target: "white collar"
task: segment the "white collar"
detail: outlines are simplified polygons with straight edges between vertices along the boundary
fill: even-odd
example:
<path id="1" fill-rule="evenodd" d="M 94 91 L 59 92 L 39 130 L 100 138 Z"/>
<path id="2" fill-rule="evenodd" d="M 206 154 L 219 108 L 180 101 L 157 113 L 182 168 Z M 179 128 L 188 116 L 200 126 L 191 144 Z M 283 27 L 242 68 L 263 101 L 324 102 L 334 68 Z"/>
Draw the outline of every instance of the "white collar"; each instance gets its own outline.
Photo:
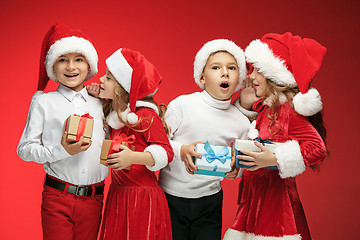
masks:
<path id="1" fill-rule="evenodd" d="M 209 105 L 215 108 L 224 110 L 229 108 L 231 104 L 231 99 L 223 101 L 222 100 L 218 100 L 214 98 L 208 93 L 205 90 L 200 93 L 203 100 Z"/>
<path id="2" fill-rule="evenodd" d="M 81 91 L 77 92 L 74 91 L 66 86 L 59 84 L 57 91 L 64 96 L 67 100 L 71 102 L 75 97 L 78 93 L 79 94 L 87 101 L 89 96 L 87 91 L 85 87 L 83 87 Z"/>

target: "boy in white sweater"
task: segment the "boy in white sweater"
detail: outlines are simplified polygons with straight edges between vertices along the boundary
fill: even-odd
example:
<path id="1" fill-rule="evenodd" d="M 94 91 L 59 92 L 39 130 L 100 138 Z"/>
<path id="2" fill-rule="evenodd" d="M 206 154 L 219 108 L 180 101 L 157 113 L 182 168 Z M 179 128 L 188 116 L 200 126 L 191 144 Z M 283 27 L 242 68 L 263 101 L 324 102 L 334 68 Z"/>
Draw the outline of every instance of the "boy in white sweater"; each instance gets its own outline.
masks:
<path id="1" fill-rule="evenodd" d="M 172 101 L 169 105 L 165 116 L 166 122 L 170 130 L 169 135 L 175 156 L 172 162 L 160 172 L 159 178 L 160 184 L 166 194 L 171 216 L 173 240 L 186 239 L 220 239 L 222 226 L 222 205 L 223 195 L 220 181 L 224 178 L 201 175 L 194 175 L 197 169 L 192 160 L 192 156 L 199 157 L 202 156 L 194 151 L 196 143 L 208 141 L 211 145 L 230 146 L 232 141 L 238 138 L 246 139 L 249 121 L 231 102 L 232 95 L 239 90 L 242 82 L 246 78 L 247 72 L 243 50 L 234 43 L 225 39 L 218 39 L 206 43 L 197 53 L 194 64 L 194 75 L 195 81 L 203 91 L 180 96 Z"/>

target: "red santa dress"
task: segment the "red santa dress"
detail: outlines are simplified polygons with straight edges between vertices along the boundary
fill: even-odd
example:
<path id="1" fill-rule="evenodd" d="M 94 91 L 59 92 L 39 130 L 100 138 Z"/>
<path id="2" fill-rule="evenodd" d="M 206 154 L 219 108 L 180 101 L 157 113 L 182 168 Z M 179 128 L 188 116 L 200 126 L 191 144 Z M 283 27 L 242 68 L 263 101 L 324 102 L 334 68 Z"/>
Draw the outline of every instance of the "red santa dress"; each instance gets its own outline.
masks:
<path id="1" fill-rule="evenodd" d="M 299 196 L 296 185 L 295 176 L 302 173 L 305 169 L 308 166 L 321 161 L 326 157 L 326 149 L 323 141 L 318 133 L 305 116 L 298 115 L 287 101 L 280 107 L 277 119 L 278 123 L 268 128 L 271 120 L 266 114 L 268 106 L 260 104 L 261 109 L 256 121 L 256 127 L 259 137 L 271 139 L 275 142 L 280 142 L 285 143 L 274 151 L 279 165 L 279 169 L 262 169 L 252 172 L 245 170 L 242 178 L 239 184 L 239 197 L 238 201 L 239 207 L 233 226 L 226 233 L 223 239 L 249 239 L 253 240 L 270 239 L 284 239 L 288 240 L 311 239 L 310 234 L 304 212 Z"/>
<path id="2" fill-rule="evenodd" d="M 110 239 L 127 240 L 133 239 L 134 240 L 144 239 L 149 240 L 169 240 L 172 238 L 171 231 L 171 222 L 166 198 L 158 183 L 156 176 L 153 171 L 149 170 L 147 166 L 133 164 L 129 170 L 111 171 L 111 183 L 107 197 L 102 225 L 100 239 L 106 240 Z M 119 130 L 110 129 L 110 133 L 111 139 L 123 133 L 128 136 L 135 135 L 135 142 L 132 144 L 137 152 L 149 151 L 154 158 L 165 158 L 168 162 L 172 160 L 173 156 L 173 152 L 167 137 L 165 133 L 161 119 L 152 109 L 145 107 L 139 107 L 135 112 L 142 121 L 135 129 L 144 131 L 135 131 L 125 126 Z"/>

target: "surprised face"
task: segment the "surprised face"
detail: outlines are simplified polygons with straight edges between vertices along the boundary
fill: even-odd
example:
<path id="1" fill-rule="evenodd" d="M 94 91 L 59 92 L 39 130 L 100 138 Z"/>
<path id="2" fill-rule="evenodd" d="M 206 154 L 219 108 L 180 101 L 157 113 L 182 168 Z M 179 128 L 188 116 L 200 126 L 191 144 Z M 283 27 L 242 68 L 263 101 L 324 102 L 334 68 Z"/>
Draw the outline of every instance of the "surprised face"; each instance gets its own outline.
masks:
<path id="1" fill-rule="evenodd" d="M 235 59 L 232 55 L 227 52 L 221 51 L 213 54 L 209 57 L 202 74 L 199 82 L 205 85 L 205 91 L 215 99 L 224 101 L 230 99 L 238 85 L 239 77 L 239 71 L 237 63 Z"/>

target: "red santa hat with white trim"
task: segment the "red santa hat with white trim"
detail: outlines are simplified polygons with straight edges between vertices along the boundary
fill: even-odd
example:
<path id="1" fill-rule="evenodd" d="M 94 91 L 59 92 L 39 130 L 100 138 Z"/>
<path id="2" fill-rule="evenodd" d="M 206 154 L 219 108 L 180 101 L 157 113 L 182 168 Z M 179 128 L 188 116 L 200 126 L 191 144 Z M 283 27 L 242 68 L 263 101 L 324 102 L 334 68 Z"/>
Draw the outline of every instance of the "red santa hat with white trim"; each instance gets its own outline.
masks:
<path id="1" fill-rule="evenodd" d="M 65 54 L 72 53 L 79 53 L 83 55 L 86 59 L 90 67 L 90 71 L 87 76 L 86 80 L 90 79 L 97 74 L 98 70 L 97 66 L 98 60 L 98 56 L 96 51 L 89 39 L 84 33 L 77 29 L 62 23 L 57 23 L 52 26 L 44 37 L 41 50 L 40 62 L 40 66 L 38 86 L 38 90 L 43 91 L 46 87 L 49 78 L 57 82 L 59 82 L 55 75 L 53 69 L 54 64 L 58 57 Z"/>
<path id="2" fill-rule="evenodd" d="M 225 39 L 216 39 L 208 42 L 204 44 L 202 48 L 198 51 L 195 57 L 194 66 L 194 77 L 195 81 L 200 88 L 203 89 L 205 88 L 204 84 L 200 83 L 200 79 L 206 64 L 210 55 L 217 52 L 221 51 L 225 51 L 231 54 L 235 59 L 237 63 L 239 71 L 239 76 L 238 85 L 235 91 L 240 90 L 242 83 L 245 79 L 247 75 L 247 71 L 245 57 L 243 50 L 237 45 L 233 42 L 229 40 Z"/>
<path id="3" fill-rule="evenodd" d="M 114 52 L 110 57 L 106 59 L 106 66 L 114 77 L 129 95 L 129 102 L 128 107 L 122 114 L 126 121 L 134 125 L 138 120 L 138 116 L 134 113 L 137 105 L 137 101 L 147 97 L 153 96 L 157 90 L 159 85 L 162 81 L 162 78 L 154 66 L 140 53 L 126 48 L 121 48 Z"/>
<path id="4" fill-rule="evenodd" d="M 300 93 L 296 94 L 293 101 L 295 111 L 304 116 L 311 116 L 322 110 L 322 102 L 319 92 L 314 88 L 310 88 L 310 84 L 314 77 L 319 71 L 324 56 L 327 50 L 315 40 L 298 36 L 294 36 L 289 32 L 282 34 L 271 33 L 264 35 L 261 39 L 253 40 L 245 50 L 245 55 L 247 62 L 252 63 L 254 67 L 268 79 L 280 86 L 295 87 L 299 87 Z"/>

